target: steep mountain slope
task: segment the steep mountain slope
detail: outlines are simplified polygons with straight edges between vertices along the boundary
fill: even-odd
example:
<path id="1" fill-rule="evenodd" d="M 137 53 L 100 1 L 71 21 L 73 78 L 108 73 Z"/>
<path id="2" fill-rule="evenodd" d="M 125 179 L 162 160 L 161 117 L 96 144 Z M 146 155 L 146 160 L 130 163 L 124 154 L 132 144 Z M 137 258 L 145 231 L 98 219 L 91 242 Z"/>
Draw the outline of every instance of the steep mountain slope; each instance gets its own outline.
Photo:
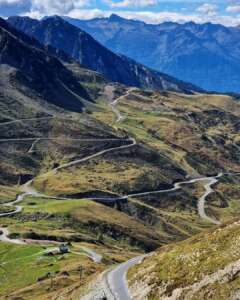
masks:
<path id="1" fill-rule="evenodd" d="M 32 157 L 28 152 L 35 138 L 41 137 L 46 138 L 51 138 L 51 135 L 60 135 L 60 131 L 63 137 L 66 132 L 58 127 L 64 121 L 64 117 L 71 117 L 73 112 L 82 112 L 85 106 L 93 105 L 92 98 L 96 101 L 100 86 L 106 81 L 94 72 L 83 69 L 77 64 L 72 62 L 67 56 L 53 49 L 47 50 L 35 40 L 18 31 L 1 18 L 0 20 L 0 123 L 1 131 L 0 136 L 1 140 L 0 155 L 1 159 L 0 170 L 0 184 L 15 184 L 20 180 L 21 174 L 28 174 L 27 177 L 31 176 L 40 168 L 43 157 L 41 154 Z M 69 122 L 65 129 L 68 135 L 74 135 L 74 122 Z M 54 55 L 60 55 L 61 58 L 68 62 L 65 67 Z M 98 135 L 96 128 L 93 133 L 88 129 L 87 136 Z M 79 132 L 79 137 L 84 136 L 85 126 L 83 126 L 81 134 Z M 110 129 L 109 132 L 103 134 L 107 137 L 112 136 Z M 77 115 L 80 117 L 84 120 L 84 115 Z M 61 118 L 55 121 L 54 116 Z M 19 139 L 19 141 L 13 141 L 10 139 Z M 101 127 L 98 122 L 96 127 Z M 52 153 L 57 151 L 51 149 Z M 27 123 L 23 123 L 25 119 Z"/>
<path id="2" fill-rule="evenodd" d="M 174 300 L 183 299 L 189 300 L 198 299 L 200 300 L 205 299 L 222 300 L 229 299 L 239 299 L 240 269 L 240 259 L 239 250 L 240 242 L 239 238 L 240 230 L 240 221 L 235 221 L 222 226 L 219 228 L 196 236 L 181 243 L 163 247 L 157 252 L 145 259 L 143 263 L 131 269 L 128 275 L 132 297 L 134 299 L 140 300 L 145 299 L 176 299 Z"/>
<path id="3" fill-rule="evenodd" d="M 8 19 L 8 22 L 19 30 L 23 31 L 27 34 L 34 37 L 44 44 L 53 46 L 54 48 L 61 49 L 83 65 L 83 66 L 103 74 L 107 78 L 114 82 L 119 82 L 131 86 L 162 90 L 169 90 L 182 92 L 201 91 L 198 88 L 190 84 L 182 82 L 174 78 L 150 69 L 124 56 L 115 54 L 110 51 L 97 42 L 89 35 L 83 31 L 60 18 L 56 16 L 39 21 L 24 17 L 12 17 Z"/>
<path id="4" fill-rule="evenodd" d="M 186 81 L 191 82 L 207 90 L 222 92 L 240 92 L 239 82 L 240 78 L 240 30 L 238 27 L 234 28 L 228 28 L 221 25 L 217 25 L 209 23 L 203 24 L 198 24 L 191 22 L 184 24 L 180 24 L 168 22 L 157 25 L 151 25 L 138 21 L 125 19 L 113 14 L 108 18 L 102 18 L 85 21 L 81 20 L 66 18 L 68 21 L 89 33 L 97 40 L 114 52 L 123 54 L 161 72 L 165 72 L 171 75 Z"/>
<path id="5" fill-rule="evenodd" d="M 53 104 L 57 107 L 60 107 L 74 111 L 81 111 L 83 106 L 82 100 L 91 100 L 87 92 L 79 82 L 77 78 L 57 59 L 44 49 L 38 42 L 19 32 L 14 29 L 4 20 L 0 18 L 0 84 L 1 88 L 0 97 L 6 99 L 6 112 L 8 104 L 11 105 L 12 99 L 17 100 L 18 105 L 29 110 L 31 106 L 27 107 L 29 98 L 36 100 L 34 105 L 42 106 L 42 111 L 46 111 L 48 105 Z M 1 105 L 5 105 L 2 100 Z"/>

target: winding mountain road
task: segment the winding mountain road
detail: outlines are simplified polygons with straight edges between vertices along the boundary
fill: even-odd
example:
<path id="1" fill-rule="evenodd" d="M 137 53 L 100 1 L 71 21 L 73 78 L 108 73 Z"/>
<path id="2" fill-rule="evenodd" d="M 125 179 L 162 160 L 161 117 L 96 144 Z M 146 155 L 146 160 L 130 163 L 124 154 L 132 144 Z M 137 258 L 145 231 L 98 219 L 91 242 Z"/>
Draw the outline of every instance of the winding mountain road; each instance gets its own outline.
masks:
<path id="1" fill-rule="evenodd" d="M 29 147 L 28 153 L 30 153 L 30 154 L 34 152 L 35 145 L 42 139 L 38 138 L 37 139 L 33 141 L 33 144 L 32 142 L 30 149 Z"/>
<path id="2" fill-rule="evenodd" d="M 103 257 L 101 257 L 103 256 L 97 253 L 93 250 L 86 247 L 81 247 L 81 248 L 92 261 L 96 263 L 101 263 Z M 72 251 L 70 252 L 78 255 L 82 255 L 82 253 L 74 251 Z"/>
<path id="3" fill-rule="evenodd" d="M 17 196 L 16 200 L 3 204 L 4 206 L 13 208 L 13 211 L 4 213 L 0 213 L 0 217 L 6 217 L 14 215 L 20 213 L 22 210 L 22 206 L 15 204 L 19 204 L 22 200 L 23 201 L 26 196 L 36 196 L 34 197 L 41 195 L 30 185 L 32 184 L 32 180 L 29 181 L 21 187 L 21 190 L 23 193 Z M 16 239 L 12 239 L 8 238 L 9 233 L 8 229 L 4 227 L 0 227 L 0 241 L 13 243 L 16 244 L 25 244 L 22 240 Z"/>
<path id="4" fill-rule="evenodd" d="M 37 140 L 39 141 L 43 140 L 52 140 L 54 141 L 63 140 L 63 138 L 55 137 L 49 138 L 51 137 L 42 138 L 36 137 L 33 137 L 29 138 L 20 138 L 0 139 L 0 142 L 10 142 L 27 141 L 33 141 L 33 142 Z M 100 142 L 117 141 L 127 141 L 131 139 L 112 138 L 99 139 L 95 138 L 88 139 L 80 138 L 64 138 L 64 141 L 74 141 L 91 142 Z"/>
<path id="5" fill-rule="evenodd" d="M 139 256 L 128 261 L 120 265 L 106 273 L 103 278 L 106 282 L 108 283 L 104 285 L 105 289 L 105 294 L 111 295 L 111 300 L 132 300 L 130 293 L 129 295 L 128 283 L 127 285 L 126 275 L 129 269 L 130 268 L 139 263 L 143 260 L 145 256 Z M 240 173 L 220 173 L 215 177 L 206 177 L 195 179 L 183 182 L 176 183 L 172 189 L 159 191 L 157 192 L 169 192 L 177 190 L 181 187 L 181 185 L 193 183 L 200 181 L 207 181 L 204 187 L 206 191 L 203 196 L 199 198 L 198 206 L 198 210 L 200 217 L 216 225 L 222 224 L 220 222 L 206 215 L 205 210 L 205 203 L 207 196 L 214 192 L 212 186 L 217 183 L 220 178 L 224 175 L 232 176 L 236 176 L 240 175 Z M 140 193 L 143 195 L 153 194 L 153 191 L 148 193 Z M 135 194 L 134 197 L 141 194 Z"/>
<path id="6" fill-rule="evenodd" d="M 81 247 L 88 255 L 95 263 L 101 263 L 102 259 L 102 255 L 101 255 L 97 253 L 93 250 L 86 247 Z"/>
<path id="7" fill-rule="evenodd" d="M 131 300 L 131 296 L 130 296 L 127 282 L 126 277 L 129 268 L 141 262 L 144 256 L 139 256 L 141 257 L 136 257 L 118 266 L 104 274 L 103 279 L 107 284 L 102 284 L 105 288 L 104 295 L 110 295 L 110 300 Z M 199 199 L 198 204 L 198 212 L 200 217 L 209 222 L 218 225 L 221 223 L 219 221 L 208 216 L 205 211 L 205 206 L 206 198 L 215 191 L 211 187 L 216 184 L 223 175 L 231 175 L 235 176 L 236 173 L 219 173 L 217 176 L 205 177 L 193 179 L 186 181 L 175 183 L 173 187 L 169 189 L 140 193 L 132 194 L 123 197 L 123 199 L 149 195 L 154 194 L 165 193 L 175 191 L 181 189 L 182 185 L 191 184 L 202 181 L 206 181 L 206 184 L 204 184 L 205 192 Z M 121 122 L 124 118 L 121 114 L 116 108 L 116 105 L 121 98 L 121 97 L 110 103 L 110 105 L 117 118 L 116 123 Z M 113 91 L 111 86 L 106 92 L 110 101 L 113 97 Z M 100 290 L 99 296 L 103 292 Z"/>
<path id="8" fill-rule="evenodd" d="M 108 287 L 109 291 L 113 298 L 113 299 L 122 300 L 131 300 L 131 297 L 128 290 L 127 277 L 126 279 L 127 272 L 129 268 L 141 262 L 144 257 L 145 256 L 140 256 L 130 259 L 130 260 L 119 265 L 112 270 L 106 273 L 105 278 L 107 284 L 105 285 Z"/>
<path id="9" fill-rule="evenodd" d="M 8 236 L 10 233 L 7 228 L 3 227 L 0 227 L 0 241 L 5 242 L 16 244 L 21 244 L 19 245 L 25 244 L 25 242 L 19 239 L 12 239 L 8 238 Z"/>
<path id="10" fill-rule="evenodd" d="M 50 171 L 50 172 L 54 172 L 58 171 L 62 169 L 66 169 L 67 168 L 81 163 L 87 161 L 91 159 L 113 151 L 118 150 L 126 149 L 132 147 L 136 145 L 136 141 L 134 138 L 130 138 L 130 139 L 123 140 L 126 142 L 130 142 L 130 144 L 120 146 L 116 147 L 113 147 L 108 149 L 102 150 L 96 153 L 81 159 L 76 160 L 65 164 L 63 164 L 56 168 Z"/>
<path id="11" fill-rule="evenodd" d="M 217 176 L 213 177 L 204 177 L 200 178 L 192 179 L 188 181 L 179 182 L 174 184 L 173 188 L 163 190 L 151 191 L 142 193 L 130 194 L 117 199 L 115 197 L 114 199 L 99 197 L 89 198 L 96 201 L 113 201 L 130 198 L 148 195 L 155 194 L 165 193 L 175 191 L 181 188 L 182 185 L 194 183 L 200 181 L 208 181 L 204 186 L 206 193 L 199 199 L 198 208 L 199 215 L 204 219 L 214 224 L 219 224 L 219 221 L 211 218 L 206 214 L 205 209 L 205 203 L 207 196 L 213 192 L 212 185 L 218 182 L 218 179 L 223 175 L 222 173 Z M 128 139 L 72 139 L 70 140 L 83 141 L 120 141 L 129 142 L 129 144 L 110 148 L 108 149 L 102 150 L 96 153 L 80 159 L 75 160 L 65 164 L 63 164 L 52 170 L 50 172 L 56 173 L 57 171 L 68 168 L 75 165 L 85 162 L 91 159 L 116 150 L 120 150 L 129 148 L 135 146 L 137 143 L 133 137 Z M 39 194 L 31 185 L 33 180 L 30 180 L 27 184 L 23 185 L 22 190 L 24 193 L 19 195 L 15 201 L 10 202 L 4 205 L 15 207 L 15 211 L 0 214 L 0 217 L 9 216 L 19 213 L 23 208 L 19 205 L 15 205 L 20 202 L 27 196 L 40 196 L 49 197 L 44 195 Z M 108 99 L 111 108 L 117 117 L 116 123 L 122 121 L 123 117 L 116 107 L 117 103 L 132 92 L 133 88 L 130 88 L 125 95 L 119 97 L 113 101 L 114 93 L 114 86 L 106 86 L 105 93 Z M 33 150 L 35 143 L 41 140 L 56 140 L 59 138 L 27 138 L 23 139 L 1 139 L 0 141 L 19 141 L 23 140 L 32 141 L 34 142 L 29 150 L 30 153 Z M 24 119 L 7 122 L 1 124 L 11 124 L 17 122 L 22 122 L 28 120 L 39 120 L 39 118 L 29 118 L 31 119 Z M 40 118 L 41 119 L 47 119 L 45 118 Z M 48 119 L 52 117 L 48 117 Z"/>
<path id="12" fill-rule="evenodd" d="M 205 209 L 206 198 L 213 192 L 212 186 L 217 183 L 222 176 L 227 174 L 220 173 L 216 176 L 204 177 L 181 182 L 175 183 L 173 187 L 169 189 L 140 193 L 130 194 L 118 199 L 126 199 L 154 194 L 167 193 L 181 189 L 182 185 L 191 184 L 201 181 L 207 181 L 204 185 L 205 193 L 199 198 L 198 205 L 198 212 L 200 217 L 207 221 L 217 225 L 221 223 L 219 221 L 207 216 Z M 123 300 L 131 300 L 129 293 L 126 279 L 126 275 L 129 268 L 141 262 L 144 256 L 140 256 L 132 259 L 107 272 L 104 278 L 107 283 L 108 289 L 114 299 Z M 133 137 L 128 139 L 121 140 L 128 143 L 128 144 L 110 148 L 98 152 L 81 159 L 78 159 L 62 165 L 50 171 L 51 172 L 55 173 L 60 170 L 85 162 L 94 158 L 113 151 L 125 149 L 135 146 L 137 143 Z M 10 216 L 21 212 L 22 208 L 19 204 L 26 196 L 43 196 L 36 191 L 31 185 L 33 180 L 32 180 L 25 184 L 22 188 L 23 193 L 18 196 L 16 200 L 5 204 L 5 206 L 12 206 L 16 210 L 6 213 L 1 213 L 0 217 Z M 113 86 L 108 86 L 105 91 L 109 101 L 109 105 L 117 118 L 115 124 L 120 122 L 125 118 L 116 107 L 117 103 L 122 99 L 131 93 L 132 89 L 129 89 L 127 93 L 123 96 L 121 96 L 113 101 Z M 29 150 L 30 154 L 31 153 L 37 141 L 48 139 L 58 139 L 56 138 L 30 138 L 28 139 L 1 139 L 0 142 L 30 140 L 34 142 Z M 21 240 L 8 239 L 8 232 L 7 228 L 0 228 L 3 234 L 0 235 L 0 241 L 19 243 L 23 243 Z M 101 262 L 102 257 L 91 250 L 85 248 L 85 250 L 92 258 L 96 262 Z M 71 140 L 92 141 L 111 141 L 116 140 L 120 141 L 120 139 L 73 139 Z M 0 124 L 1 125 L 11 124 L 15 122 L 21 122 L 24 120 L 16 120 Z M 97 200 L 104 199 L 104 198 L 91 198 Z M 227 175 L 236 175 L 234 174 L 228 173 Z M 33 121 L 34 119 L 28 119 Z M 113 199 L 105 198 L 109 200 Z"/>
<path id="13" fill-rule="evenodd" d="M 9 125 L 17 123 L 22 123 L 30 121 L 33 121 L 46 120 L 54 118 L 54 116 L 50 116 L 48 117 L 39 117 L 31 118 L 21 119 L 17 119 L 10 121 L 0 123 L 0 127 L 1 126 Z"/>
<path id="14" fill-rule="evenodd" d="M 207 215 L 205 211 L 205 206 L 206 198 L 215 191 L 211 187 L 218 182 L 220 178 L 224 175 L 223 173 L 219 173 L 217 176 L 213 177 L 214 176 L 208 177 L 204 177 L 193 179 L 186 181 L 175 183 L 173 188 L 162 190 L 153 191 L 141 193 L 131 194 L 126 197 L 131 198 L 133 198 L 141 196 L 145 196 L 154 194 L 158 194 L 172 192 L 181 189 L 182 185 L 193 184 L 197 182 L 204 181 L 208 183 L 204 184 L 204 188 L 206 191 L 203 196 L 200 197 L 198 203 L 198 212 L 200 217 L 211 223 L 218 225 L 220 224 L 220 222 L 208 216 Z M 233 173 L 234 174 L 229 173 L 227 174 L 230 175 L 236 175 Z"/>
<path id="15" fill-rule="evenodd" d="M 133 90 L 136 90 L 136 88 L 129 88 L 125 94 L 115 99 L 114 98 L 114 86 L 108 85 L 105 88 L 105 89 L 104 93 L 108 100 L 109 104 L 110 107 L 113 112 L 116 116 L 117 118 L 114 124 L 119 123 L 125 119 L 125 116 L 121 114 L 119 110 L 116 107 L 119 101 L 130 95 Z"/>
<path id="16" fill-rule="evenodd" d="M 205 219 L 205 220 L 217 225 L 220 225 L 221 223 L 221 222 L 210 217 L 206 214 L 205 207 L 205 203 L 206 199 L 210 194 L 214 192 L 214 191 L 212 188 L 212 186 L 218 182 L 219 178 L 223 176 L 223 173 L 220 173 L 217 177 L 213 177 L 208 179 L 209 181 L 208 183 L 204 185 L 204 187 L 206 191 L 203 196 L 199 199 L 198 204 L 198 212 L 201 218 Z"/>
<path id="17" fill-rule="evenodd" d="M 40 196 L 41 194 L 36 191 L 31 185 L 33 180 L 30 180 L 25 184 L 21 186 L 21 191 L 24 192 L 17 196 L 16 200 L 3 204 L 4 206 L 9 207 L 13 207 L 14 209 L 13 211 L 4 213 L 0 213 L 0 217 L 2 217 L 14 215 L 22 211 L 22 206 L 18 205 L 15 204 L 17 204 L 24 200 L 25 197 L 28 196 Z"/>

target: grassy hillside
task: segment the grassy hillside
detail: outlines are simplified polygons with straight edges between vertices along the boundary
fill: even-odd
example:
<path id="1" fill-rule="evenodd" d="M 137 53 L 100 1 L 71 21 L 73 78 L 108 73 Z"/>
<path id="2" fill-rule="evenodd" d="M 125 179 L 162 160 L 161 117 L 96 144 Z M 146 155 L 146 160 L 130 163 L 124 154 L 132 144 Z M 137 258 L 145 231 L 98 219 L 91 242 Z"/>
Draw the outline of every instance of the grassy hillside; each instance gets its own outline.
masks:
<path id="1" fill-rule="evenodd" d="M 220 169 L 237 169 L 239 164 L 238 145 L 239 140 L 238 135 L 239 125 L 238 120 L 240 112 L 240 108 L 239 103 L 232 101 L 231 97 L 216 95 L 190 95 L 172 94 L 144 93 L 140 91 L 134 91 L 120 101 L 118 106 L 120 110 L 127 117 L 119 126 L 137 137 L 142 142 L 146 143 L 156 150 L 167 155 L 173 160 L 178 162 L 188 173 L 193 174 L 199 173 L 204 174 L 218 171 Z"/>
<path id="2" fill-rule="evenodd" d="M 113 262 L 122 262 L 130 257 L 122 252 L 117 251 L 113 248 L 104 248 L 101 246 L 93 246 L 86 243 L 74 243 L 70 246 L 71 252 L 63 255 L 50 256 L 45 254 L 46 252 L 56 248 L 56 245 L 49 244 L 44 246 L 34 244 L 24 245 L 17 245 L 4 243 L 0 243 L 0 250 L 1 256 L 0 261 L 1 265 L 0 272 L 1 283 L 0 292 L 0 299 L 25 299 L 29 300 L 34 299 L 40 300 L 59 299 L 60 296 L 65 295 L 65 299 L 69 299 L 70 295 L 77 294 L 87 282 L 95 277 Z M 99 253 L 105 254 L 102 263 L 95 263 L 87 256 L 86 247 L 90 247 Z M 133 252 L 131 255 L 135 255 Z"/>
<path id="3" fill-rule="evenodd" d="M 129 89 L 121 86 L 114 86 L 112 101 L 121 96 L 116 106 L 124 117 L 120 122 L 116 122 L 117 117 L 109 104 L 109 96 L 105 92 L 105 83 L 97 77 L 97 82 L 91 83 L 92 73 L 82 82 L 89 94 L 96 96 L 96 103 L 88 105 L 85 112 L 80 114 L 54 109 L 51 115 L 41 115 L 37 106 L 27 115 L 20 109 L 17 116 L 11 113 L 12 106 L 1 124 L 0 171 L 0 202 L 3 203 L 14 199 L 19 192 L 21 184 L 32 178 L 35 188 L 50 197 L 27 197 L 22 203 L 23 211 L 15 216 L 1 218 L 0 225 L 7 226 L 11 237 L 25 239 L 29 244 L 23 246 L 0 243 L 2 248 L 10 247 L 9 256 L 21 249 L 36 253 L 31 260 L 23 259 L 21 268 L 29 268 L 30 272 L 19 278 L 17 273 L 13 272 L 5 279 L 6 287 L 0 290 L 2 298 L 7 294 L 18 295 L 29 300 L 32 294 L 37 299 L 55 299 L 61 294 L 66 298 L 78 295 L 81 289 L 100 272 L 113 264 L 121 262 L 133 256 L 156 249 L 163 245 L 186 239 L 210 227 L 210 223 L 200 218 L 197 208 L 198 198 L 204 193 L 203 182 L 184 186 L 182 189 L 168 193 L 131 197 L 122 201 L 116 201 L 107 205 L 88 200 L 89 196 L 117 197 L 135 193 L 169 188 L 174 182 L 186 180 L 186 176 L 199 176 L 215 174 L 221 171 L 239 171 L 239 154 L 238 121 L 240 113 L 240 105 L 230 97 L 213 95 L 184 95 L 173 93 L 159 93 Z M 223 221 L 229 221 L 239 213 L 239 179 L 224 175 L 214 189 L 217 191 L 208 198 L 206 210 L 208 215 Z M 42 248 L 43 240 L 48 240 L 48 245 L 53 246 L 58 242 L 70 242 L 74 250 L 87 244 L 89 248 L 106 255 L 102 264 L 97 265 L 83 255 L 80 261 L 73 253 L 66 255 L 63 261 L 51 258 L 42 264 L 37 271 L 32 269 L 38 258 L 42 262 L 42 254 L 36 255 Z M 61 168 L 64 164 L 90 156 L 107 149 L 113 150 L 74 165 Z M 48 271 L 53 273 L 54 288 L 50 286 L 52 280 L 46 279 L 37 284 L 37 278 L 45 275 Z M 75 270 L 80 264 L 85 267 L 84 282 L 79 282 L 79 273 Z M 80 67 L 75 66 L 75 74 L 82 80 Z M 66 264 L 69 268 L 67 279 L 59 275 L 66 270 Z M 135 138 L 137 144 L 131 146 L 130 138 Z M 0 211 L 8 209 L 1 204 Z M 5 276 L 3 271 L 1 278 Z"/>
<path id="4" fill-rule="evenodd" d="M 239 294 L 239 288 L 240 280 L 239 275 L 240 265 L 239 246 L 240 222 L 236 221 L 221 226 L 220 228 L 209 231 L 182 242 L 163 247 L 159 251 L 144 259 L 142 263 L 129 271 L 128 276 L 131 291 L 134 299 L 200 299 L 237 299 Z"/>
<path id="5" fill-rule="evenodd" d="M 23 201 L 23 212 L 13 218 L 1 218 L 1 226 L 7 226 L 10 233 L 10 238 L 20 238 L 28 244 L 24 245 L 16 245 L 0 242 L 0 277 L 3 284 L 0 289 L 0 298 L 8 295 L 13 297 L 17 295 L 25 299 L 53 299 L 63 292 L 67 291 L 71 294 L 80 289 L 101 272 L 113 264 L 122 262 L 140 253 L 145 249 L 150 249 L 159 245 L 160 235 L 146 226 L 139 224 L 133 219 L 122 213 L 87 200 L 57 200 L 29 197 Z M 60 242 L 67 242 L 70 246 L 70 253 L 62 255 L 45 256 L 45 252 L 57 247 Z M 94 250 L 99 254 L 103 255 L 102 263 L 98 264 L 88 257 L 84 247 Z M 51 277 L 46 277 L 49 272 Z M 27 270 L 25 273 L 20 270 Z M 84 270 L 79 272 L 80 268 Z"/>

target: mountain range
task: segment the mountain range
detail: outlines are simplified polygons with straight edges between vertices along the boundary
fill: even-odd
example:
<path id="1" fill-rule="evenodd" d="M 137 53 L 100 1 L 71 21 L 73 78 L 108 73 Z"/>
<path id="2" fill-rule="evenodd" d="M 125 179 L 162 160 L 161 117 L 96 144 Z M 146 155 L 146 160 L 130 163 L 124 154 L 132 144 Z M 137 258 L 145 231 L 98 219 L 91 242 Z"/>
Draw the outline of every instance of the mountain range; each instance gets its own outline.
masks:
<path id="1" fill-rule="evenodd" d="M 172 22 L 167 22 L 155 25 L 149 24 L 139 21 L 125 19 L 114 14 L 107 18 L 98 18 L 90 20 L 82 20 L 67 18 L 67 20 L 90 34 L 98 41 L 114 52 L 123 54 L 153 69 L 163 72 L 180 79 L 194 84 L 206 90 L 222 92 L 240 92 L 240 27 L 226 27 L 222 25 L 208 23 L 202 24 L 198 24 L 191 22 L 180 24 Z"/>
<path id="2" fill-rule="evenodd" d="M 240 233 L 239 213 L 240 209 L 240 158 L 239 154 L 240 144 L 240 103 L 231 95 L 200 92 L 200 89 L 148 68 L 124 56 L 115 54 L 97 42 L 88 34 L 57 16 L 39 21 L 27 18 L 0 19 L 0 254 L 0 299 L 50 300 L 89 299 L 113 299 L 126 300 L 130 294 L 133 299 L 211 299 L 216 300 L 239 299 L 240 267 L 239 261 Z"/>
<path id="3" fill-rule="evenodd" d="M 114 82 L 118 82 L 129 86 L 133 86 L 158 90 L 169 90 L 181 92 L 198 91 L 202 90 L 191 84 L 185 83 L 170 76 L 153 70 L 144 66 L 125 56 L 113 53 L 95 40 L 88 34 L 82 30 L 57 16 L 52 17 L 46 18 L 40 21 L 26 17 L 9 17 L 8 22 L 17 29 L 36 39 L 41 43 L 45 45 L 51 46 L 65 52 L 84 67 L 98 72 L 105 76 L 108 79 Z"/>

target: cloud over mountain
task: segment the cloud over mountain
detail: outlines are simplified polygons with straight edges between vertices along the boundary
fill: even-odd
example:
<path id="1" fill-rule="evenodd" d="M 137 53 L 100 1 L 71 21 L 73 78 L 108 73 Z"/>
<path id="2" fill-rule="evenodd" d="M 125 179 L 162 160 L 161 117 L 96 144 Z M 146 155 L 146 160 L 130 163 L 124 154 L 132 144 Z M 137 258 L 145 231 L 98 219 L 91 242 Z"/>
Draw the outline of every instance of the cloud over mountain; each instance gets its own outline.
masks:
<path id="1" fill-rule="evenodd" d="M 76 18 L 87 19 L 98 17 L 108 17 L 113 13 L 117 14 L 125 18 L 133 18 L 154 24 L 166 21 L 183 22 L 193 21 L 199 23 L 209 22 L 218 23 L 230 26 L 240 25 L 239 15 L 240 9 L 240 2 L 235 0 L 207 0 L 209 1 L 199 0 L 192 1 L 186 0 L 104 0 L 0 0 L 0 16 L 5 17 L 12 15 L 25 15 L 36 18 L 41 18 L 45 16 L 56 15 L 63 15 Z"/>

